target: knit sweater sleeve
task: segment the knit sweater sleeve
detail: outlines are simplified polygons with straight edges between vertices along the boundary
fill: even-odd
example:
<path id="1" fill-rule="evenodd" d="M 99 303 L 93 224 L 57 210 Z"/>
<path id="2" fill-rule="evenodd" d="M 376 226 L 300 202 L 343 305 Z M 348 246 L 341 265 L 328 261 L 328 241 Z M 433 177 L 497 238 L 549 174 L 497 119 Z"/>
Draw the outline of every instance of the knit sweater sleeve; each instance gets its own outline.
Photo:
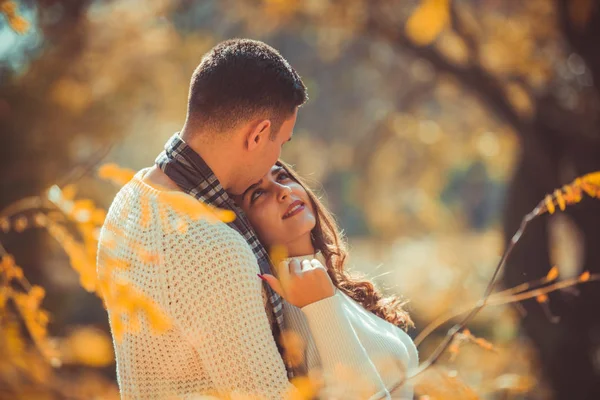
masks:
<path id="1" fill-rule="evenodd" d="M 336 293 L 332 296 L 300 308 L 306 317 L 314 340 L 321 359 L 326 384 L 336 386 L 335 377 L 343 373 L 339 367 L 349 369 L 353 382 L 362 391 L 362 398 L 374 399 L 389 399 L 390 395 L 385 386 L 375 366 L 361 343 L 344 310 L 341 297 L 342 293 L 336 288 Z M 346 390 L 350 391 L 357 390 L 348 386 L 350 382 L 346 381 L 341 384 L 346 386 Z"/>
<path id="2" fill-rule="evenodd" d="M 175 325 L 195 348 L 203 366 L 216 388 L 224 394 L 244 394 L 257 395 L 267 399 L 280 399 L 295 388 L 288 380 L 286 370 L 272 333 L 262 297 L 262 283 L 256 275 L 259 271 L 257 262 L 250 248 L 238 233 L 222 224 L 211 225 L 206 220 L 192 223 L 185 234 L 164 235 L 165 263 L 167 278 L 167 299 L 170 314 Z"/>

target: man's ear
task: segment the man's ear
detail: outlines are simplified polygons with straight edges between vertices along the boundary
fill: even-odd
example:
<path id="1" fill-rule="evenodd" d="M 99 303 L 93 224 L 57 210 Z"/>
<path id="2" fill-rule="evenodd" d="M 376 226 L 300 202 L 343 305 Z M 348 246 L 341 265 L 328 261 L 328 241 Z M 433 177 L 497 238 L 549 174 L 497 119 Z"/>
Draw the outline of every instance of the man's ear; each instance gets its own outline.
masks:
<path id="1" fill-rule="evenodd" d="M 246 143 L 247 148 L 250 152 L 262 145 L 265 140 L 271 140 L 269 139 L 271 128 L 271 120 L 260 120 L 248 133 Z"/>

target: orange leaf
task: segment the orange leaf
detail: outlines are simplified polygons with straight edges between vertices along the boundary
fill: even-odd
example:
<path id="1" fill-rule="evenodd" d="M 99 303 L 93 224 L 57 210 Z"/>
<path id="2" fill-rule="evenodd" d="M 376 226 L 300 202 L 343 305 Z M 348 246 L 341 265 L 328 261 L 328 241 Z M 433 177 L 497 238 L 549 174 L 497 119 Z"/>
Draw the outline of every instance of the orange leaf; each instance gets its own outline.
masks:
<path id="1" fill-rule="evenodd" d="M 456 341 L 455 341 L 449 345 L 448 349 L 449 353 L 454 354 L 458 354 L 459 350 L 459 343 Z"/>
<path id="2" fill-rule="evenodd" d="M 18 216 L 14 222 L 14 228 L 17 233 L 20 233 L 24 231 L 29 226 L 27 218 L 23 216 Z"/>
<path id="3" fill-rule="evenodd" d="M 7 233 L 10 229 L 10 223 L 8 219 L 6 218 L 1 218 L 0 221 L 0 229 L 5 233 Z"/>
<path id="4" fill-rule="evenodd" d="M 537 296 L 536 299 L 539 303 L 544 303 L 548 301 L 548 296 L 545 294 L 541 294 Z"/>
<path id="5" fill-rule="evenodd" d="M 590 277 L 590 272 L 588 271 L 586 271 L 582 273 L 579 278 L 580 282 L 584 282 L 589 281 Z"/>
<path id="6" fill-rule="evenodd" d="M 559 273 L 558 267 L 554 266 L 553 266 L 548 273 L 546 277 L 547 282 L 548 281 L 552 281 L 556 279 L 558 277 Z"/>
<path id="7" fill-rule="evenodd" d="M 13 1 L 4 1 L 0 2 L 0 12 L 1 12 L 7 15 L 11 15 L 11 16 L 15 14 L 17 10 L 17 6 L 15 2 Z"/>
<path id="8" fill-rule="evenodd" d="M 489 342 L 486 340 L 482 338 L 477 338 L 476 340 L 475 338 L 475 343 L 485 350 L 493 350 L 493 345 Z"/>

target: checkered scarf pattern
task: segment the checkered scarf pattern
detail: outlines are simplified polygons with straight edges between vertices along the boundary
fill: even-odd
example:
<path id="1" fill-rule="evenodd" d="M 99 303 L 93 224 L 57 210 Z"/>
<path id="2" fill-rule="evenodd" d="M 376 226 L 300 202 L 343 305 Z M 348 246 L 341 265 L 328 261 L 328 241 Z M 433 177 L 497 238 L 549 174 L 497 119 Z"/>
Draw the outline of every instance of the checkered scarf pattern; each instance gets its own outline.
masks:
<path id="1" fill-rule="evenodd" d="M 234 211 L 236 215 L 236 219 L 228 225 L 241 234 L 252 249 L 257 259 L 261 273 L 272 274 L 270 261 L 267 252 L 258 239 L 242 210 L 236 206 L 210 168 L 198 154 L 180 138 L 179 133 L 175 133 L 166 143 L 163 151 L 155 160 L 156 165 L 185 192 L 205 203 L 217 207 Z M 266 288 L 276 321 L 273 331 L 280 352 L 283 357 L 283 351 L 280 341 L 280 332 L 284 331 L 283 305 L 282 299 L 267 283 L 263 282 Z M 286 363 L 289 380 L 296 375 L 292 366 Z"/>

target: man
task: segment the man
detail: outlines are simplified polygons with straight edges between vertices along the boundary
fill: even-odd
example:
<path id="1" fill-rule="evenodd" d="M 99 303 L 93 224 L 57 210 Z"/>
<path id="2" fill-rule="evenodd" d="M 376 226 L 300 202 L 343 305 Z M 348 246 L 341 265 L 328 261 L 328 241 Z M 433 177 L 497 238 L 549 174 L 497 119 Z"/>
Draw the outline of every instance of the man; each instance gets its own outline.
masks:
<path id="1" fill-rule="evenodd" d="M 181 131 L 170 139 L 153 167 L 141 170 L 116 196 L 110 208 L 99 241 L 98 268 L 100 279 L 123 280 L 134 290 L 152 299 L 172 321 L 172 328 L 160 335 L 151 330 L 151 318 L 122 315 L 118 305 L 106 302 L 112 329 L 124 327 L 123 338 L 115 341 L 118 380 L 122 397 L 127 399 L 182 398 L 195 394 L 246 393 L 270 398 L 280 398 L 293 388 L 288 379 L 294 374 L 291 367 L 284 364 L 276 338 L 283 327 L 281 298 L 259 280 L 256 274 L 270 272 L 267 255 L 245 218 L 226 193 L 240 194 L 266 174 L 279 157 L 283 145 L 291 140 L 298 109 L 307 99 L 306 89 L 300 77 L 276 50 L 259 41 L 236 39 L 220 43 L 206 54 L 192 76 L 189 94 L 187 118 Z M 165 200 L 165 190 L 185 192 L 207 204 L 236 211 L 238 217 L 231 223 L 215 223 L 183 217 Z M 110 261 L 116 257 L 124 261 L 128 268 L 111 268 Z"/>

